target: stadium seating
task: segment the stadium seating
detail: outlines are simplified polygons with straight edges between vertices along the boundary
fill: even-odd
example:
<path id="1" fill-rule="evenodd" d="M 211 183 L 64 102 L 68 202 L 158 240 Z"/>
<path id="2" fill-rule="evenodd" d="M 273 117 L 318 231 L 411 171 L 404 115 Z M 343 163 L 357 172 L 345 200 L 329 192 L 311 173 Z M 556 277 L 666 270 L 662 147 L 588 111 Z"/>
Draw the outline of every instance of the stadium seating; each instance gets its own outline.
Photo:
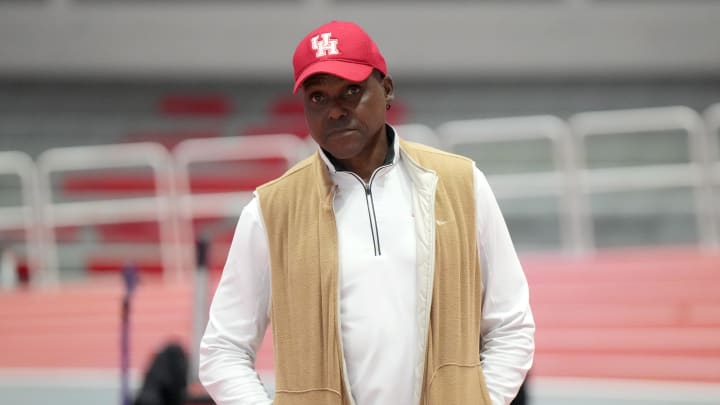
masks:
<path id="1" fill-rule="evenodd" d="M 693 248 L 676 248 L 663 251 L 648 249 L 606 251 L 586 256 L 547 254 L 524 255 L 522 259 L 531 288 L 531 299 L 537 324 L 537 351 L 533 374 L 537 377 L 573 377 L 707 382 L 720 383 L 720 296 L 716 290 L 720 277 L 720 253 L 710 253 Z M 4 327 L 0 345 L 4 348 L 3 367 L 94 367 L 112 369 L 117 364 L 118 318 L 109 315 L 120 309 L 121 285 L 113 275 L 64 286 L 61 290 L 37 289 L 0 294 L 0 316 Z M 134 300 L 131 319 L 132 337 L 132 366 L 140 368 L 146 366 L 157 347 L 170 339 L 190 344 L 191 305 L 194 286 L 190 282 L 165 284 L 158 276 L 146 275 L 142 279 Z M 257 360 L 257 368 L 263 372 L 272 371 L 271 336 L 269 332 Z M 219 279 L 215 272 L 210 282 L 210 294 Z M 53 345 L 46 345 L 47 336 L 53 336 Z"/>
<path id="2" fill-rule="evenodd" d="M 215 138 L 221 135 L 221 130 L 213 129 L 195 129 L 193 130 L 180 128 L 182 129 L 169 130 L 137 131 L 129 133 L 121 137 L 120 141 L 129 143 L 138 142 L 151 142 L 158 143 L 171 150 L 180 142 L 187 139 L 210 138 Z"/>
<path id="3" fill-rule="evenodd" d="M 234 107 L 232 101 L 227 97 L 221 94 L 205 93 L 185 93 L 169 94 L 159 99 L 157 107 L 160 114 L 172 116 L 199 116 L 226 117 L 233 112 Z"/>
<path id="4" fill-rule="evenodd" d="M 534 377 L 643 380 L 720 384 L 720 252 L 705 240 L 695 215 L 702 214 L 720 224 L 719 210 L 704 212 L 687 189 L 653 196 L 632 174 L 612 180 L 640 187 L 640 199 L 620 198 L 621 204 L 600 204 L 602 209 L 589 212 L 594 223 L 573 223 L 592 236 L 583 244 L 573 245 L 578 232 L 566 227 L 566 197 L 581 199 L 611 183 L 602 166 L 604 145 L 594 144 L 599 154 L 576 156 L 560 138 L 576 136 L 579 129 L 554 116 L 525 121 L 523 128 L 538 129 L 537 122 L 551 123 L 551 136 L 528 135 L 518 145 L 501 136 L 518 130 L 519 117 L 507 117 L 508 132 L 498 133 L 498 121 L 471 120 L 480 127 L 493 127 L 487 134 L 491 141 L 477 139 L 478 133 L 469 132 L 467 144 L 454 144 L 457 152 L 476 156 L 499 199 L 518 247 L 531 289 L 531 300 L 537 325 Z M 182 276 L 167 283 L 168 265 L 158 244 L 168 241 L 156 217 L 127 215 L 121 220 L 99 221 L 96 212 L 60 210 L 66 219 L 52 226 L 57 248 L 81 244 L 81 249 L 66 249 L 74 260 L 66 267 L 80 263 L 86 276 L 75 282 L 65 281 L 57 291 L 33 287 L 0 293 L 2 368 L 80 368 L 115 369 L 117 362 L 118 314 L 121 292 L 118 270 L 132 262 L 142 273 L 142 282 L 134 301 L 132 367 L 144 370 L 157 348 L 172 339 L 191 347 L 192 297 L 199 285 L 194 286 L 184 257 Z M 211 130 L 129 132 L 116 143 L 130 147 L 144 141 L 162 161 L 141 161 L 158 172 L 172 172 L 174 194 L 155 196 L 172 210 L 177 225 L 185 228 L 180 241 L 168 242 L 184 255 L 191 252 L 187 245 L 176 245 L 203 234 L 209 241 L 210 295 L 224 265 L 239 211 L 255 186 L 276 177 L 308 150 L 306 129 L 295 99 L 281 100 L 267 110 L 267 120 L 256 125 L 248 122 Z M 142 172 L 116 167 L 99 173 L 49 165 L 41 156 L 40 162 L 42 185 L 54 185 L 53 208 L 61 209 L 66 202 L 113 202 L 122 211 L 122 199 L 144 198 L 155 195 L 159 185 L 151 169 Z M 649 139 L 670 160 L 693 147 L 678 148 L 677 134 L 652 138 L 622 137 L 622 130 L 617 144 L 605 150 L 607 158 L 619 149 L 643 150 Z M 206 114 L 225 117 L 231 105 L 216 100 L 196 105 L 185 101 L 169 102 L 166 114 Z M 447 147 L 451 131 L 441 131 L 422 124 L 406 123 L 397 128 L 405 136 Z M 697 158 L 685 155 L 679 173 L 662 166 L 652 184 L 678 180 L 689 190 L 699 189 L 704 178 L 683 177 Z M 659 243 L 643 236 L 657 236 L 663 208 L 691 225 L 671 228 Z M 269 331 L 256 362 L 261 374 L 272 376 L 272 337 Z M 278 132 L 289 133 L 293 141 L 275 143 L 257 155 L 269 135 Z M 564 178 L 565 170 L 575 170 L 567 161 L 585 163 L 578 177 Z M 21 245 L 25 238 L 23 229 L 0 229 Z M 717 118 L 707 119 L 710 137 L 718 135 Z M 620 234 L 630 226 L 639 239 L 624 239 Z M 21 256 L 18 265 L 29 275 L 27 259 Z M 56 336 L 53 345 L 43 345 L 48 336 Z M 516 158 L 507 162 L 503 156 L 514 151 Z M 709 162 L 715 169 L 720 166 L 715 155 Z M 108 162 L 90 155 L 94 165 Z M 720 185 L 717 175 L 712 184 L 716 191 Z M 642 166 L 621 161 L 618 166 Z M 624 219 L 629 212 L 633 219 L 629 225 Z M 643 157 L 629 152 L 627 158 Z"/>

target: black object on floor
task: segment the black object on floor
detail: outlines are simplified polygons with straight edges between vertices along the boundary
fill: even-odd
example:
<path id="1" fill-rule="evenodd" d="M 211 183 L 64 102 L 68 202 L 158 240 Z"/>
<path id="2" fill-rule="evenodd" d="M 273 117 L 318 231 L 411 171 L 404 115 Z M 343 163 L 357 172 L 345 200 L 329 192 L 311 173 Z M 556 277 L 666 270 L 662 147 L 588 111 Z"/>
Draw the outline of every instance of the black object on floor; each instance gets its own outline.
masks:
<path id="1" fill-rule="evenodd" d="M 188 359 L 186 353 L 180 345 L 173 343 L 167 345 L 159 352 L 155 356 L 146 374 L 141 388 L 135 400 L 134 405 L 183 405 L 185 401 L 187 383 L 188 365 Z"/>

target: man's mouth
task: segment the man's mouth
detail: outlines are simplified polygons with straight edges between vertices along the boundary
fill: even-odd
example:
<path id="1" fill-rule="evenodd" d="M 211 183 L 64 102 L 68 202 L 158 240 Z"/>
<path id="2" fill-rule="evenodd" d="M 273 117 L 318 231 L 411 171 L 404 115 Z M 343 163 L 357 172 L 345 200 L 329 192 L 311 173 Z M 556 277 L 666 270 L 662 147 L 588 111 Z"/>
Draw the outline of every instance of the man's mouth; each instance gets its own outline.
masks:
<path id="1" fill-rule="evenodd" d="M 338 128 L 327 131 L 327 136 L 329 137 L 346 135 L 352 132 L 356 131 L 356 129 L 354 128 L 349 127 L 345 127 L 343 128 Z"/>

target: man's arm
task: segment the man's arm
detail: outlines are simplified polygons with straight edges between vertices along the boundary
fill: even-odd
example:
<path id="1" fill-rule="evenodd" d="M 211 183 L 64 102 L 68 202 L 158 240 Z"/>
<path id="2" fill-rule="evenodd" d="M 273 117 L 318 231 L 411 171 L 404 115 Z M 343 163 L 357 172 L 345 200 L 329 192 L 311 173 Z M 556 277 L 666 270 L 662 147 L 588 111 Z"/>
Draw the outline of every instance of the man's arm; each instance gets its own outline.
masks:
<path id="1" fill-rule="evenodd" d="M 476 217 L 478 233 L 478 247 L 483 266 L 483 299 L 481 333 L 482 337 L 481 361 L 488 388 L 493 405 L 508 405 L 517 393 L 532 363 L 534 351 L 534 333 L 535 327 L 529 303 L 528 285 L 505 222 L 493 193 L 485 177 L 479 170 L 475 169 Z"/>
<path id="2" fill-rule="evenodd" d="M 260 216 L 258 202 L 255 197 L 244 209 L 238 222 L 220 282 L 216 291 L 210 308 L 209 321 L 200 345 L 199 376 L 202 383 L 210 395 L 218 405 L 272 404 L 254 368 L 256 353 L 261 343 L 269 321 L 268 310 L 270 295 L 270 281 L 267 236 Z"/>

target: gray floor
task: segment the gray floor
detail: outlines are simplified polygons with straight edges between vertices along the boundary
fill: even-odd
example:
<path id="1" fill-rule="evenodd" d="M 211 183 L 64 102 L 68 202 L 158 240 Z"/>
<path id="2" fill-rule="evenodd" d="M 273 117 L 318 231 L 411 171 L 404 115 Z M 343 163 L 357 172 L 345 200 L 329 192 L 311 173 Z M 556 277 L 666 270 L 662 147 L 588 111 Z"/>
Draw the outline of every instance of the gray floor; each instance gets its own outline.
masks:
<path id="1" fill-rule="evenodd" d="M 530 405 L 716 405 L 720 404 L 720 385 L 671 383 L 672 382 L 636 382 L 559 379 L 536 379 L 529 384 Z M 32 376 L 12 377 L 0 375 L 0 404 L 44 405 L 52 403 L 54 405 L 86 405 L 119 404 L 121 399 L 118 380 L 119 376 L 103 375 L 81 380 L 65 377 L 40 380 Z M 140 382 L 135 377 L 133 384 L 136 388 Z"/>

